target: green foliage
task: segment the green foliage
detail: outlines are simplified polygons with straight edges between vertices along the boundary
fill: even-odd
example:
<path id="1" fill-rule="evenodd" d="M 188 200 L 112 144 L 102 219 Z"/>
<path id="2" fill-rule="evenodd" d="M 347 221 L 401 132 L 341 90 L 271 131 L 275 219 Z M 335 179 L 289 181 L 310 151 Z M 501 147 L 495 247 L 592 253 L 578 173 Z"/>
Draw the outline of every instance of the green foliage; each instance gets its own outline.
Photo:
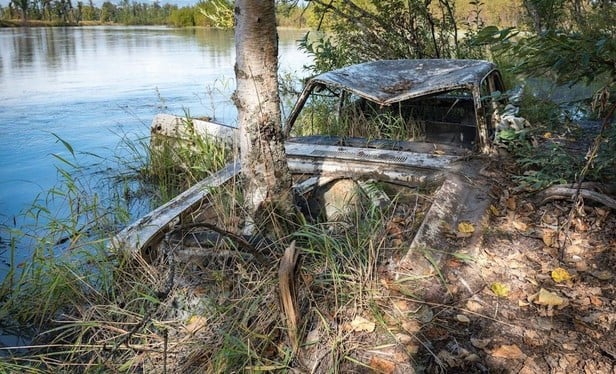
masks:
<path id="1" fill-rule="evenodd" d="M 591 178 L 589 179 L 594 179 L 603 180 L 608 183 L 616 183 L 616 127 L 612 125 L 607 130 L 603 137 L 596 160 L 592 163 Z"/>
<path id="2" fill-rule="evenodd" d="M 587 34 L 578 32 L 569 34 L 552 30 L 545 33 L 523 40 L 516 48 L 516 52 L 525 57 L 517 68 L 517 72 L 537 76 L 552 75 L 558 83 L 574 84 L 578 82 L 591 83 L 596 79 L 608 79 L 608 84 L 616 79 L 616 41 L 611 33 L 604 33 L 599 31 Z"/>
<path id="3" fill-rule="evenodd" d="M 120 227 L 126 223 L 129 217 L 127 203 L 122 194 L 111 185 L 109 193 L 93 192 L 84 177 L 82 168 L 76 163 L 77 153 L 69 143 L 52 134 L 64 147 L 70 158 L 59 153 L 53 155 L 59 162 L 57 169 L 61 181 L 59 185 L 49 190 L 42 199 L 37 199 L 24 214 L 26 225 L 12 229 L 2 228 L 3 234 L 10 238 L 11 251 L 15 251 L 28 244 L 32 255 L 29 261 L 17 264 L 15 253 L 11 255 L 11 270 L 0 286 L 0 326 L 7 329 L 15 328 L 33 330 L 40 328 L 60 313 L 90 303 L 88 296 L 93 283 L 102 287 L 108 287 L 111 264 L 105 241 Z"/>
<path id="4" fill-rule="evenodd" d="M 318 56 L 323 60 L 318 65 L 340 67 L 342 63 L 352 63 L 380 59 L 413 58 L 444 58 L 456 56 L 458 52 L 458 38 L 453 1 L 440 1 L 432 6 L 427 6 L 424 1 L 415 0 L 411 1 L 395 0 L 383 1 L 377 0 L 331 1 L 312 0 L 315 14 L 321 17 L 322 23 L 334 34 L 335 42 L 330 39 L 316 39 L 316 46 L 307 45 L 303 48 L 313 53 L 321 50 L 328 54 Z"/>
<path id="5" fill-rule="evenodd" d="M 591 144 L 591 138 L 596 135 L 596 121 L 594 133 L 587 127 L 592 125 L 593 121 L 574 119 L 580 115 L 575 111 L 569 111 L 549 98 L 549 94 L 543 90 L 537 93 L 526 87 L 522 98 L 520 115 L 528 120 L 533 126 L 520 130 L 507 129 L 499 134 L 499 140 L 515 158 L 520 168 L 520 174 L 515 177 L 526 190 L 540 190 L 554 184 L 572 183 L 578 179 L 588 159 L 587 151 Z M 604 136 L 596 158 L 585 176 L 585 180 L 613 183 L 616 166 L 614 131 L 611 127 Z"/>
<path id="6" fill-rule="evenodd" d="M 579 82 L 590 84 L 597 81 L 601 82 L 599 92 L 604 86 L 613 91 L 616 80 L 616 26 L 613 21 L 616 17 L 616 6 L 612 3 L 598 4 L 588 6 L 584 12 L 576 8 L 568 12 L 573 14 L 570 18 L 566 18 L 567 12 L 547 12 L 542 17 L 546 26 L 542 26 L 540 32 L 521 39 L 513 46 L 514 53 L 520 58 L 515 71 L 519 74 L 527 76 L 550 77 L 560 84 L 572 85 Z M 553 3 L 560 3 L 564 1 L 529 1 L 529 3 L 541 4 L 547 6 Z M 570 5 L 567 9 L 572 9 Z"/>
<path id="7" fill-rule="evenodd" d="M 565 15 L 566 4 L 569 0 L 524 0 L 523 3 L 526 10 L 527 22 L 533 29 L 536 33 L 540 33 L 546 30 L 552 30 L 558 27 Z"/>
<path id="8" fill-rule="evenodd" d="M 239 254 L 219 261 L 215 257 L 204 263 L 203 272 L 193 270 L 190 264 L 174 263 L 172 259 L 149 263 L 139 256 L 120 252 L 109 255 L 103 250 L 94 254 L 83 253 L 83 259 L 72 259 L 68 256 L 35 258 L 13 285 L 2 289 L 0 309 L 0 322 L 6 331 L 23 331 L 28 326 L 42 333 L 41 350 L 25 351 L 0 361 L 0 371 L 61 372 L 78 368 L 91 372 L 101 371 L 148 372 L 164 359 L 180 372 L 229 372 L 252 367 L 285 369 L 289 364 L 293 354 L 280 342 L 284 331 L 277 308 L 278 300 L 277 267 L 259 266 L 240 255 L 241 251 L 224 241 L 217 245 L 216 252 Z M 305 259 L 299 267 L 306 277 L 314 275 L 315 282 L 305 290 L 311 294 L 307 299 L 319 308 L 311 308 L 310 319 L 318 318 L 319 310 L 334 315 L 342 313 L 349 302 L 363 309 L 369 305 L 376 276 L 376 263 L 385 244 L 383 240 L 385 227 L 380 209 L 363 212 L 365 219 L 356 218 L 356 226 L 334 232 L 323 225 L 303 225 L 294 236 L 300 244 Z M 209 207 L 212 212 L 226 212 L 219 219 L 233 221 L 236 211 L 229 212 L 229 207 L 240 207 L 233 188 L 216 189 Z M 277 248 L 286 244 L 280 241 L 264 252 L 274 265 L 278 259 Z M 167 352 L 179 352 L 190 360 L 175 360 Z M 138 347 L 143 353 L 136 356 L 132 347 Z M 194 322 L 202 322 L 198 329 L 189 326 Z M 181 281 L 173 288 L 174 276 Z M 105 249 L 104 242 L 100 241 L 100 248 Z M 199 290 L 198 298 L 193 292 Z"/>
<path id="9" fill-rule="evenodd" d="M 476 43 L 475 38 L 487 25 L 486 20 L 496 20 L 504 24 L 516 23 L 518 8 L 517 4 L 507 1 L 491 1 L 486 4 L 480 0 L 426 2 L 422 1 L 382 0 L 327 1 L 315 0 L 307 9 L 311 26 L 327 31 L 327 36 L 322 36 L 302 41 L 302 48 L 315 57 L 312 69 L 318 73 L 354 63 L 370 60 L 383 59 L 410 58 L 491 58 L 490 43 Z"/>
<path id="10" fill-rule="evenodd" d="M 26 358 L 4 356 L 0 363 L 0 372 L 61 372 L 69 362 L 72 369 L 81 362 L 89 371 L 108 370 L 110 361 L 129 373 L 141 364 L 132 352 L 118 349 L 122 342 L 143 343 L 141 335 L 131 337 L 127 326 L 135 326 L 145 321 L 142 331 L 155 337 L 165 323 L 150 323 L 149 318 L 155 318 L 160 302 L 163 274 L 139 258 L 110 248 L 109 241 L 130 219 L 131 205 L 151 183 L 171 172 L 158 170 L 149 162 L 164 161 L 155 153 L 149 158 L 144 156 L 150 144 L 138 139 L 123 138 L 126 147 L 134 153 L 134 158 L 126 155 L 118 156 L 122 172 L 104 179 L 104 184 L 89 185 L 91 170 L 85 170 L 77 161 L 82 154 L 69 143 L 55 134 L 50 134 L 64 150 L 52 156 L 58 161 L 57 171 L 61 182 L 35 201 L 24 214 L 27 224 L 12 228 L 0 227 L 3 240 L 7 238 L 11 271 L 0 283 L 0 328 L 3 332 L 32 337 L 44 331 L 44 339 L 37 343 L 50 344 L 49 349 L 29 352 Z M 194 138 L 189 151 L 207 152 L 211 153 L 187 156 L 188 149 L 177 149 L 167 156 L 179 162 L 195 162 L 189 166 L 182 164 L 184 174 L 156 189 L 171 189 L 171 183 L 186 184 L 221 163 L 219 149 L 206 141 Z M 228 212 L 233 205 L 221 201 L 221 206 L 214 210 L 236 217 L 238 212 Z M 26 246 L 33 253 L 27 261 L 17 262 L 18 254 Z M 186 127 L 193 123 L 187 120 Z"/>
<path id="11" fill-rule="evenodd" d="M 456 18 L 459 24 L 464 25 L 467 23 L 474 23 L 479 22 L 484 25 L 496 25 L 500 27 L 514 27 L 518 26 L 522 23 L 523 17 L 522 7 L 523 0 L 492 0 L 486 1 L 470 0 L 455 0 L 454 3 L 455 4 Z"/>
<path id="12" fill-rule="evenodd" d="M 172 11 L 168 19 L 168 23 L 173 26 L 178 27 L 191 27 L 196 25 L 195 20 L 195 12 L 193 8 L 189 7 L 181 7 L 183 8 L 176 9 Z"/>
<path id="13" fill-rule="evenodd" d="M 553 183 L 572 182 L 579 178 L 586 162 L 591 162 L 584 178 L 596 180 L 609 180 L 614 168 L 613 148 L 614 136 L 607 120 L 608 130 L 594 160 L 586 160 L 586 155 L 589 133 L 573 129 L 578 128 L 577 120 L 566 113 L 573 107 L 586 107 L 585 117 L 603 120 L 614 105 L 616 74 L 616 28 L 612 20 L 616 17 L 616 5 L 608 2 L 595 2 L 579 7 L 567 0 L 529 0 L 524 2 L 528 22 L 534 32 L 521 32 L 517 29 L 487 26 L 475 34 L 472 43 L 489 50 L 491 56 L 506 68 L 508 76 L 527 79 L 527 86 L 521 107 L 521 113 L 533 126 L 522 133 L 505 133 L 509 147 L 513 150 L 524 171 L 519 180 L 534 189 L 545 187 Z M 557 89 L 567 91 L 567 95 L 551 95 L 547 93 L 532 94 L 529 87 L 535 85 L 548 86 L 561 85 Z M 586 85 L 595 92 L 592 106 L 587 94 L 575 98 L 571 93 L 579 90 L 579 85 Z M 561 97 L 559 104 L 549 97 Z M 592 107 L 595 115 L 588 115 Z M 547 140 L 543 134 L 551 134 Z"/>
<path id="14" fill-rule="evenodd" d="M 485 57 L 485 54 L 482 48 L 474 48 L 475 46 L 473 43 L 478 33 L 481 32 L 484 27 L 484 23 L 482 15 L 484 4 L 482 1 L 472 0 L 468 2 L 471 8 L 468 18 L 462 23 L 465 27 L 465 34 L 460 43 L 460 50 L 459 57 L 480 59 Z"/>
<path id="15" fill-rule="evenodd" d="M 197 4 L 197 8 L 202 15 L 208 19 L 210 25 L 214 27 L 225 29 L 232 29 L 234 24 L 233 2 L 228 0 L 208 0 Z"/>
<path id="16" fill-rule="evenodd" d="M 117 2 L 105 1 L 98 8 L 92 0 L 71 2 L 70 0 L 12 0 L 7 7 L 0 6 L 0 20 L 17 20 L 26 17 L 28 21 L 44 21 L 46 25 L 69 25 L 103 23 L 116 23 L 130 25 L 170 25 L 178 27 L 190 27 L 195 26 L 208 27 L 233 28 L 233 2 L 229 0 L 201 0 L 196 5 L 180 8 L 176 5 L 166 3 L 162 5 L 159 1 L 149 2 L 139 2 L 128 0 L 122 0 Z M 277 6 L 278 20 L 279 24 L 289 27 L 305 27 L 307 22 L 303 12 L 304 8 L 285 2 L 279 2 Z"/>
<path id="17" fill-rule="evenodd" d="M 557 143 L 549 143 L 540 147 L 536 147 L 530 152 L 523 154 L 518 154 L 517 161 L 519 165 L 523 168 L 524 173 L 516 178 L 525 187 L 530 190 L 534 191 L 542 189 L 554 184 L 564 184 L 575 180 L 583 164 L 581 159 L 575 155 L 568 152 L 561 146 Z"/>
<path id="18" fill-rule="evenodd" d="M 321 33 L 312 35 L 309 31 L 300 42 L 300 48 L 304 50 L 311 58 L 312 64 L 304 67 L 316 73 L 319 73 L 336 69 L 353 63 L 352 56 L 346 52 L 351 48 L 342 41 L 336 43 L 332 37 Z"/>
<path id="19" fill-rule="evenodd" d="M 277 25 L 281 27 L 302 28 L 308 27 L 309 25 L 308 17 L 306 8 L 302 6 L 296 1 L 277 1 L 276 8 Z"/>

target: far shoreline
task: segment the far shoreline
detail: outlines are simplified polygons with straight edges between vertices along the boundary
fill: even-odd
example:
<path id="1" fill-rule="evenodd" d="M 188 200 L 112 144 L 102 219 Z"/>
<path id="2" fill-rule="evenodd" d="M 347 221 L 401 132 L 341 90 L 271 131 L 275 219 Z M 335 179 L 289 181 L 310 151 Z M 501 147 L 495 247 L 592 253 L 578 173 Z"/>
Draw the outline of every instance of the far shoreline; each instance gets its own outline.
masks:
<path id="1" fill-rule="evenodd" d="M 166 27 L 176 29 L 217 29 L 216 27 L 196 26 L 185 26 L 183 27 L 166 24 L 128 24 L 108 22 L 88 21 L 82 21 L 78 23 L 66 23 L 54 21 L 32 20 L 28 20 L 25 24 L 20 20 L 11 19 L 13 20 L 0 20 L 0 28 L 27 28 L 31 27 L 35 28 L 40 27 L 77 27 L 100 26 L 133 26 L 137 27 L 141 26 L 145 27 L 150 26 Z M 301 30 L 310 31 L 314 29 L 307 27 L 276 26 L 278 30 Z"/>
<path id="2" fill-rule="evenodd" d="M 54 21 L 32 20 L 27 20 L 25 23 L 21 20 L 17 20 L 14 19 L 10 20 L 0 20 L 0 28 L 7 28 L 42 27 L 69 27 L 92 26 L 104 26 L 121 25 L 123 24 L 112 23 L 108 23 L 93 21 L 84 21 L 77 23 L 67 23 Z"/>

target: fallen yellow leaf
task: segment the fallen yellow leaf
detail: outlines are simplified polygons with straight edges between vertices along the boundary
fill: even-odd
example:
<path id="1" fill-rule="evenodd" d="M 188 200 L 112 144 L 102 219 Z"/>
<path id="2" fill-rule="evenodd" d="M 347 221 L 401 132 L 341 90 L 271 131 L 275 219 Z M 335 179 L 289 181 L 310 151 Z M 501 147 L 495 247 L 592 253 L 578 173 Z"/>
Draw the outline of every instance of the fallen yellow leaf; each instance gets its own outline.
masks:
<path id="1" fill-rule="evenodd" d="M 563 305 L 566 300 L 554 293 L 541 288 L 534 301 L 536 304 L 550 306 L 556 306 Z"/>
<path id="2" fill-rule="evenodd" d="M 476 230 L 475 229 L 472 223 L 464 221 L 465 222 L 460 222 L 458 225 L 458 232 L 466 234 L 467 233 L 472 233 Z"/>
<path id="3" fill-rule="evenodd" d="M 375 323 L 368 320 L 360 316 L 358 316 L 354 318 L 354 319 L 350 324 L 353 332 L 371 332 L 375 330 Z"/>
<path id="4" fill-rule="evenodd" d="M 506 298 L 509 294 L 509 288 L 505 285 L 499 282 L 494 282 L 490 287 L 490 288 L 494 294 L 498 297 Z"/>
<path id="5" fill-rule="evenodd" d="M 501 215 L 501 213 L 500 211 L 495 205 L 491 204 L 489 208 L 492 215 L 497 217 Z"/>
<path id="6" fill-rule="evenodd" d="M 512 359 L 520 358 L 524 356 L 524 354 L 517 345 L 514 344 L 510 345 L 503 345 L 497 348 L 492 351 L 492 356 L 497 357 L 503 358 Z"/>
<path id="7" fill-rule="evenodd" d="M 552 137 L 552 133 L 550 132 L 545 132 L 543 135 L 544 138 L 546 139 L 550 139 Z"/>
<path id="8" fill-rule="evenodd" d="M 551 275 L 552 279 L 557 283 L 559 283 L 571 280 L 571 275 L 564 269 L 559 267 L 552 270 Z"/>

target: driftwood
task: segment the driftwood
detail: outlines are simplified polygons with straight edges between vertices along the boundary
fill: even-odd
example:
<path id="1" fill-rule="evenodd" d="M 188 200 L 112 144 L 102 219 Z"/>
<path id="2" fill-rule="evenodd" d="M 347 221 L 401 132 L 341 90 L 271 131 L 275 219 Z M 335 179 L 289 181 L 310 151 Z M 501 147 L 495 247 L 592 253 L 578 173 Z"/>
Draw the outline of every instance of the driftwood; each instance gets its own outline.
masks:
<path id="1" fill-rule="evenodd" d="M 550 201 L 562 199 L 571 199 L 575 197 L 578 192 L 577 188 L 561 185 L 556 185 L 548 188 L 540 193 L 541 204 L 544 204 Z M 583 188 L 579 189 L 579 194 L 582 198 L 600 203 L 609 208 L 616 210 L 616 199 L 602 193 Z"/>

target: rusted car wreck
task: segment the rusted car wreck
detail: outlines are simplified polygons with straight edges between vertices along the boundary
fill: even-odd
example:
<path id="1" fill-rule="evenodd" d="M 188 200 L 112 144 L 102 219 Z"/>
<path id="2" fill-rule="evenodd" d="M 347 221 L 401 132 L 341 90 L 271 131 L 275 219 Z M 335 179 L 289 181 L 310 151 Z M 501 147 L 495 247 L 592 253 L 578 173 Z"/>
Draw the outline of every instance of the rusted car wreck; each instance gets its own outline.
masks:
<path id="1" fill-rule="evenodd" d="M 480 221 L 489 203 L 488 185 L 479 172 L 493 148 L 493 140 L 502 120 L 497 113 L 503 106 L 504 89 L 500 73 L 492 63 L 475 60 L 389 60 L 364 63 L 321 74 L 309 80 L 284 126 L 286 152 L 291 173 L 303 176 L 297 186 L 299 193 L 305 194 L 340 178 L 387 181 L 413 187 L 430 183 L 438 185 L 432 205 L 416 235 L 408 253 L 402 262 L 417 272 L 427 271 L 414 254 L 419 249 L 439 247 L 444 227 L 455 227 L 459 221 Z M 114 240 L 114 245 L 133 251 L 139 251 L 156 245 L 167 231 L 183 217 L 186 212 L 202 207 L 210 189 L 229 181 L 240 172 L 239 164 L 232 162 L 224 168 L 123 230 Z M 153 136 L 180 138 L 186 135 L 185 120 L 168 115 L 158 115 L 152 125 Z M 234 145 L 237 134 L 234 128 L 208 121 L 194 121 L 190 130 Z"/>

